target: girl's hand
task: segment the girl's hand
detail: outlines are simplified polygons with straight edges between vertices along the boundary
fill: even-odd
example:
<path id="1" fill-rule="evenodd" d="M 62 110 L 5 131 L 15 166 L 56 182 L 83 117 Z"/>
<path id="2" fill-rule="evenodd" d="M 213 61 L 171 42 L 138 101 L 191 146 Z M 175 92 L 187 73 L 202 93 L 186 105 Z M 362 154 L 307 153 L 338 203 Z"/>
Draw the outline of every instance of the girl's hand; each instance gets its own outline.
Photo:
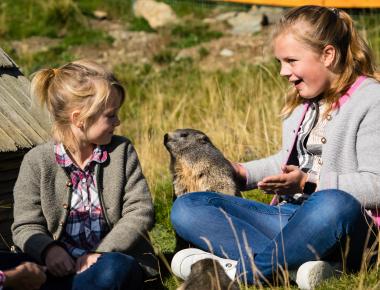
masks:
<path id="1" fill-rule="evenodd" d="M 306 182 L 307 178 L 307 174 L 299 169 L 299 167 L 292 165 L 285 165 L 281 167 L 283 173 L 281 174 L 267 177 L 258 183 L 258 188 L 263 190 L 268 193 L 277 194 L 293 194 L 302 192 Z"/>
<path id="2" fill-rule="evenodd" d="M 95 264 L 97 260 L 101 255 L 102 254 L 96 253 L 90 253 L 79 257 L 76 261 L 75 272 L 78 274 L 88 269 L 91 265 Z"/>
<path id="3" fill-rule="evenodd" d="M 55 276 L 62 277 L 74 273 L 75 267 L 75 262 L 63 247 L 56 245 L 52 245 L 46 250 L 45 263 L 49 272 Z"/>
<path id="4" fill-rule="evenodd" d="M 235 170 L 238 181 L 241 187 L 244 188 L 247 182 L 247 174 L 246 170 L 243 166 L 238 163 L 230 162 L 233 167 Z"/>
<path id="5" fill-rule="evenodd" d="M 7 288 L 9 287 L 16 290 L 27 289 L 33 290 L 40 289 L 41 285 L 46 281 L 46 274 L 45 276 L 46 267 L 41 266 L 34 263 L 29 262 L 25 262 L 14 268 L 10 270 L 4 271 L 6 278 L 4 286 Z"/>

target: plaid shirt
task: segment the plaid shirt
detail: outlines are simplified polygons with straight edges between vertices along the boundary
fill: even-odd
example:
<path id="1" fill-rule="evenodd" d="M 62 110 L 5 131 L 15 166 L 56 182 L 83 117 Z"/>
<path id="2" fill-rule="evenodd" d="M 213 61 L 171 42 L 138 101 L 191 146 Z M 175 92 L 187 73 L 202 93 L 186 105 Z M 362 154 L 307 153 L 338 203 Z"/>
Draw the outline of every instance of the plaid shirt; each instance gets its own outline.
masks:
<path id="1" fill-rule="evenodd" d="M 0 272 L 0 290 L 3 290 L 3 286 L 5 282 L 6 278 L 4 273 L 1 271 Z"/>
<path id="2" fill-rule="evenodd" d="M 62 143 L 55 145 L 55 153 L 56 161 L 70 176 L 72 184 L 72 194 L 69 215 L 67 219 L 61 240 L 70 254 L 76 258 L 86 253 L 95 249 L 109 230 L 103 215 L 98 193 L 94 170 L 96 163 L 102 163 L 106 161 L 108 157 L 107 151 L 101 147 L 96 147 L 89 161 L 83 170 L 74 164 L 70 157 L 67 153 Z"/>

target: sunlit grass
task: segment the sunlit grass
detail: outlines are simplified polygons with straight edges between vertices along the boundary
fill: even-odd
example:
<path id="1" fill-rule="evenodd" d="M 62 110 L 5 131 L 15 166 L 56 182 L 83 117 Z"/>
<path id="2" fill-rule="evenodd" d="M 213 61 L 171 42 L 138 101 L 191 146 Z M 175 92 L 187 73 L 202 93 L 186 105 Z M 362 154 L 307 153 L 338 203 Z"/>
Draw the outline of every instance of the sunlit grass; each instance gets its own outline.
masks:
<path id="1" fill-rule="evenodd" d="M 163 135 L 167 132 L 179 128 L 195 128 L 203 131 L 208 134 L 217 147 L 221 149 L 228 159 L 238 161 L 254 159 L 274 153 L 280 148 L 280 120 L 279 113 L 283 103 L 283 98 L 286 85 L 281 79 L 275 77 L 276 66 L 273 62 L 266 65 L 244 66 L 228 72 L 221 72 L 207 73 L 201 71 L 193 64 L 186 62 L 174 64 L 159 72 L 152 71 L 143 73 L 131 74 L 129 70 L 135 70 L 134 67 L 126 66 L 118 67 L 115 72 L 129 90 L 129 96 L 122 110 L 123 120 L 120 131 L 131 137 L 139 152 L 144 171 L 151 183 L 159 183 L 169 178 L 168 165 L 168 154 L 163 145 Z"/>

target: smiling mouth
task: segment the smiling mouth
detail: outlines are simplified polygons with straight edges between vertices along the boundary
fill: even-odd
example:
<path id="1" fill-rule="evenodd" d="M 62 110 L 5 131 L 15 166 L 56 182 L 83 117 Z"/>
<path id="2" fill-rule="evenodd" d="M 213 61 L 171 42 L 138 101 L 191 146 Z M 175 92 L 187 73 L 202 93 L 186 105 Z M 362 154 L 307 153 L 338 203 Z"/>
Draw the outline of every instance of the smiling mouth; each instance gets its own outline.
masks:
<path id="1" fill-rule="evenodd" d="M 296 86 L 302 82 L 302 79 L 295 81 L 294 84 Z"/>

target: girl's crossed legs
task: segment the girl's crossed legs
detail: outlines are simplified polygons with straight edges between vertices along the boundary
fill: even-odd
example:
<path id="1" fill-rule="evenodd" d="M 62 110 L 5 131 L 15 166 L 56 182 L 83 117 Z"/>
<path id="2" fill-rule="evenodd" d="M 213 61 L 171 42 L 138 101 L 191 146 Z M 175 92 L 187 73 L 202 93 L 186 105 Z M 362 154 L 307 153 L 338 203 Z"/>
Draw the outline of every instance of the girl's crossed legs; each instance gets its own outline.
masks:
<path id="1" fill-rule="evenodd" d="M 250 284 L 255 283 L 253 264 L 264 277 L 272 279 L 276 273 L 278 269 L 296 269 L 305 262 L 310 260 L 327 259 L 333 256 L 341 258 L 343 253 L 348 249 L 344 261 L 349 269 L 356 269 L 360 267 L 363 250 L 367 246 L 371 220 L 364 212 L 359 202 L 350 195 L 342 191 L 336 190 L 323 190 L 315 193 L 306 201 L 302 205 L 288 204 L 273 206 L 241 198 L 210 192 L 198 192 L 187 194 L 177 199 L 173 206 L 171 216 L 172 223 L 179 236 L 206 251 L 211 251 L 218 256 L 225 257 L 238 261 L 238 275 L 244 275 L 244 279 Z"/>
<path id="2" fill-rule="evenodd" d="M 101 290 L 122 290 L 120 289 L 137 290 L 142 289 L 143 285 L 143 274 L 142 270 L 135 259 L 131 256 L 116 252 L 111 252 L 107 253 L 103 253 L 98 259 L 96 263 L 81 273 L 61 278 L 54 277 L 49 275 L 46 283 L 42 286 L 41 290 L 78 290 L 82 289 Z"/>

